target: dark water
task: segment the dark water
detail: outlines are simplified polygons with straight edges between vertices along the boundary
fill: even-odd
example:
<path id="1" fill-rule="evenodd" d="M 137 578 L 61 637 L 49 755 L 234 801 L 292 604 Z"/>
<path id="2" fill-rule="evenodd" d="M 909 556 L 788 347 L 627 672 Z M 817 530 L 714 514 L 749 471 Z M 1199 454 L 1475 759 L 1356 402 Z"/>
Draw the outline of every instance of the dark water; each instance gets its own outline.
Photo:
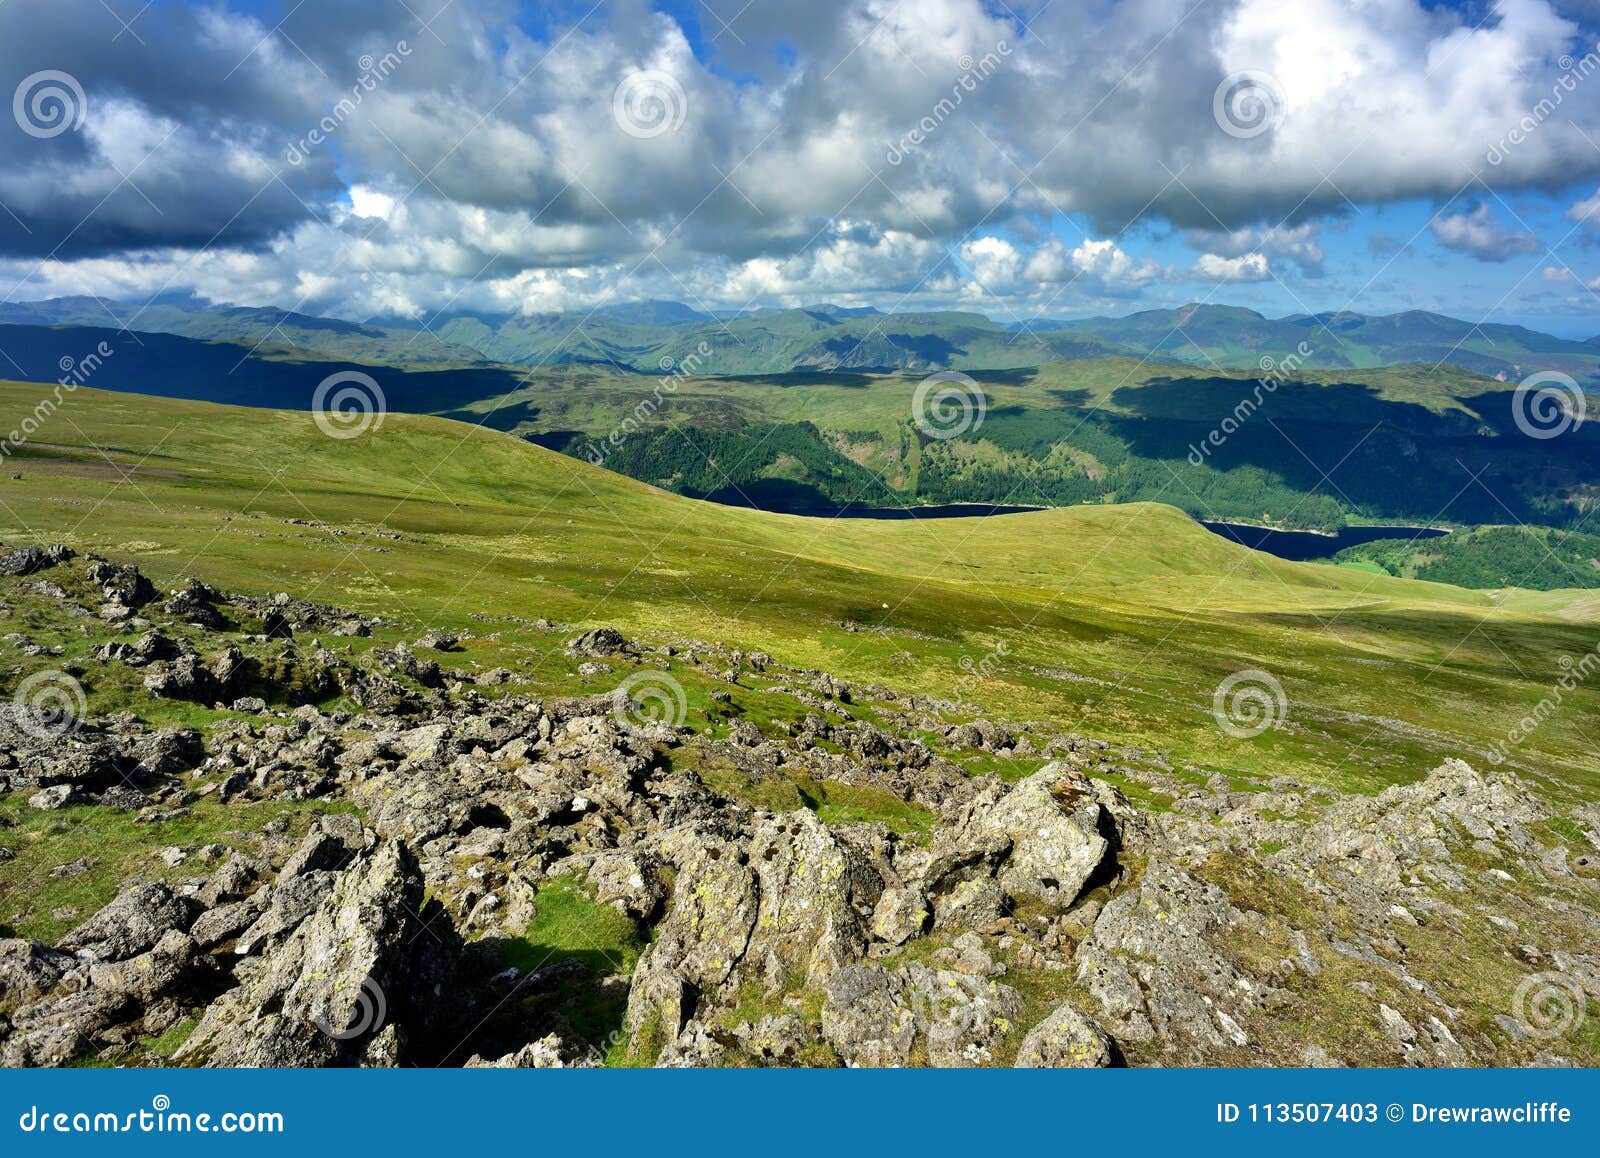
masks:
<path id="1" fill-rule="evenodd" d="M 1320 534 L 1302 531 L 1281 531 L 1241 524 L 1212 521 L 1201 521 L 1208 530 L 1252 548 L 1292 561 L 1304 561 L 1327 558 L 1348 547 L 1385 539 L 1422 539 L 1438 537 L 1450 533 L 1440 529 L 1399 526 L 1354 526 L 1344 528 L 1336 534 Z"/>
<path id="2" fill-rule="evenodd" d="M 1010 506 L 975 503 L 959 503 L 955 504 L 889 508 L 854 505 L 816 508 L 784 509 L 778 512 L 810 517 L 829 518 L 839 517 L 890 520 L 977 517 L 1023 513 L 1044 508 L 1029 506 Z"/>

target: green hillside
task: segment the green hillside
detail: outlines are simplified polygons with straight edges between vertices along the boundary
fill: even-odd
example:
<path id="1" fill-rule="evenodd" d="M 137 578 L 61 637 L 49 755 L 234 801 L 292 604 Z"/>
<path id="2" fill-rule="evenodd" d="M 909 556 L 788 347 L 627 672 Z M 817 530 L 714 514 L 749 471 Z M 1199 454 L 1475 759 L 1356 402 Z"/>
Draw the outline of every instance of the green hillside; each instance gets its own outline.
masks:
<path id="1" fill-rule="evenodd" d="M 1453 368 L 1396 367 L 1350 373 L 1303 371 L 1264 390 L 1258 376 L 1104 358 L 971 374 L 973 413 L 950 438 L 935 438 L 915 420 L 921 376 L 820 373 L 704 378 L 536 374 L 506 397 L 469 404 L 451 413 L 513 432 L 672 490 L 767 508 L 805 510 L 858 502 L 874 505 L 961 502 L 1062 506 L 1091 502 L 1161 501 L 1197 516 L 1328 530 L 1356 521 L 1471 525 L 1507 521 L 1563 526 L 1582 520 L 1600 491 L 1600 428 L 1585 424 L 1556 439 L 1534 439 L 1517 427 L 1510 386 Z"/>
<path id="2" fill-rule="evenodd" d="M 398 366 L 455 365 L 481 363 L 484 358 L 472 348 L 453 344 L 417 326 L 364 324 L 270 308 L 223 307 L 201 308 L 194 303 L 117 303 L 95 298 L 62 298 L 47 302 L 0 304 L 0 323 L 8 326 L 124 328 L 135 333 L 168 334 L 202 341 L 241 344 L 254 353 L 303 351 L 314 355 Z"/>
<path id="3" fill-rule="evenodd" d="M 966 502 L 1037 506 L 1140 501 L 1171 502 L 1195 517 L 1322 530 L 1360 522 L 1471 525 L 1508 522 L 1577 527 L 1600 493 L 1600 425 L 1584 424 L 1555 439 L 1533 439 L 1517 426 L 1511 385 L 1451 367 L 1404 366 L 1346 372 L 1303 370 L 1277 377 L 1123 358 L 1087 359 L 973 372 L 952 385 L 968 412 L 943 429 L 916 402 L 927 375 L 920 372 L 799 371 L 732 376 L 691 373 L 697 365 L 675 365 L 672 373 L 633 374 L 606 365 L 388 364 L 339 360 L 311 351 L 82 327 L 5 326 L 5 349 L 19 376 L 45 382 L 92 350 L 106 350 L 87 382 L 98 387 L 233 404 L 305 409 L 327 378 L 356 370 L 373 378 L 389 411 L 438 414 L 500 429 L 682 494 L 774 510 L 827 510 L 851 503 L 888 506 Z"/>
<path id="4" fill-rule="evenodd" d="M 1560 370 L 1594 383 L 1600 355 L 1593 343 L 1563 339 L 1519 326 L 1484 322 L 1474 323 L 1417 309 L 1379 317 L 1346 312 L 1296 315 L 1273 319 L 1245 308 L 1197 304 L 1173 309 L 1144 311 L 1119 318 L 1094 318 L 1062 324 L 1068 332 L 1146 351 L 1151 355 L 1207 366 L 1246 367 L 1266 355 L 1277 361 L 1294 354 L 1299 364 L 1313 369 L 1366 369 L 1395 364 L 1451 365 L 1485 375 L 1519 379 L 1535 371 Z"/>
<path id="5" fill-rule="evenodd" d="M 1093 506 L 995 518 L 898 523 L 806 519 L 695 503 L 497 433 L 445 420 L 392 414 L 361 438 L 331 439 L 306 415 L 83 390 L 12 456 L 0 489 L 5 544 L 59 542 L 132 560 L 163 585 L 190 574 L 231 589 L 326 600 L 404 625 L 493 632 L 470 657 L 487 667 L 514 656 L 525 669 L 556 644 L 533 620 L 612 626 L 641 637 L 717 639 L 857 680 L 971 701 L 990 711 L 1028 713 L 1113 740 L 1169 749 L 1173 758 L 1263 777 L 1284 774 L 1364 789 L 1415 777 L 1445 756 L 1483 754 L 1541 697 L 1555 657 L 1592 647 L 1600 602 L 1576 595 L 1487 595 L 1332 566 L 1291 564 L 1245 550 L 1206 532 L 1169 505 Z M 1592 737 L 1579 723 L 1600 705 L 1600 689 L 1583 689 L 1577 709 L 1546 722 L 1513 757 L 1531 773 L 1595 791 Z M 1212 693 L 1226 676 L 1248 667 L 1273 672 L 1290 702 L 1287 726 L 1247 741 L 1223 735 L 1211 716 Z M 0 385 L 0 425 L 32 413 L 43 387 Z"/>
<path id="6" fill-rule="evenodd" d="M 1600 588 L 1600 535 L 1524 526 L 1486 526 L 1420 542 L 1397 540 L 1371 543 L 1341 551 L 1334 559 L 1340 563 L 1380 570 L 1388 574 L 1481 589 L 1516 587 L 1544 590 Z"/>
<path id="7" fill-rule="evenodd" d="M 648 374 L 683 364 L 709 374 L 771 374 L 802 370 L 876 370 L 1001 369 L 1127 352 L 1127 348 L 1069 332 L 1017 333 L 978 314 L 951 312 L 894 314 L 858 313 L 822 308 L 764 312 L 734 319 L 660 325 L 643 324 L 598 313 L 521 316 L 496 324 L 475 318 L 455 318 L 440 326 L 441 337 L 504 363 L 545 365 L 566 362 L 593 362 Z"/>

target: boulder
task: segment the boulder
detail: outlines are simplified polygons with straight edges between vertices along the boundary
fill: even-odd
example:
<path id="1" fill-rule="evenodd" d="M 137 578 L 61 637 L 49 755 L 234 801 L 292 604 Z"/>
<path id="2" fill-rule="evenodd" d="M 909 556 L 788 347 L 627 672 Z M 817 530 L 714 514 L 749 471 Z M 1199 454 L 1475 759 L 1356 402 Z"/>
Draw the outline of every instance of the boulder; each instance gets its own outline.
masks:
<path id="1" fill-rule="evenodd" d="M 13 938 L 0 939 L 0 1006 L 26 1003 L 37 999 L 52 989 L 80 964 L 72 954 L 53 949 L 37 941 Z"/>
<path id="2" fill-rule="evenodd" d="M 1011 846 L 998 875 L 999 884 L 1013 897 L 1029 896 L 1062 907 L 1072 904 L 1112 850 L 1107 832 L 1114 834 L 1110 815 L 1095 797 L 1088 781 L 1065 763 L 1053 763 L 1020 782 L 989 805 L 980 797 L 970 808 L 966 821 L 956 836 L 957 846 L 982 848 L 1007 840 Z"/>
<path id="3" fill-rule="evenodd" d="M 920 1039 L 930 1065 L 941 1067 L 967 1067 L 991 1064 L 996 1049 L 1023 1010 L 1022 996 L 1009 986 L 959 973 L 913 964 L 893 972 L 876 965 L 852 965 L 835 972 L 827 983 L 821 1022 L 823 1036 L 846 1063 L 855 1066 L 895 1066 L 908 1064 Z"/>
<path id="4" fill-rule="evenodd" d="M 70 560 L 75 554 L 71 549 L 63 545 L 54 545 L 47 548 L 27 547 L 18 548 L 0 555 L 0 575 L 17 576 L 26 576 Z"/>
<path id="5" fill-rule="evenodd" d="M 890 945 L 898 946 L 922 934 L 930 924 L 931 912 L 927 899 L 920 889 L 908 886 L 897 886 L 884 889 L 874 910 L 870 926 L 873 937 Z"/>
<path id="6" fill-rule="evenodd" d="M 1075 956 L 1077 978 L 1096 1000 L 1104 1022 L 1118 1039 L 1157 1043 L 1188 1065 L 1215 1059 L 1216 1050 L 1244 1047 L 1249 1041 L 1237 1015 L 1261 1005 L 1276 990 L 1247 977 L 1211 943 L 1210 935 L 1238 919 L 1226 893 L 1160 857 L 1149 863 L 1137 887 L 1116 897 L 1104 907 L 1089 937 L 1078 946 Z"/>
<path id="7" fill-rule="evenodd" d="M 1025 1005 L 1018 991 L 1001 983 L 952 971 L 934 970 L 915 963 L 904 969 L 918 1023 L 925 1034 L 929 1064 L 940 1068 L 984 1066 L 994 1062 L 994 1050 L 1013 1028 Z"/>
<path id="8" fill-rule="evenodd" d="M 209 1066 L 324 1066 L 426 1060 L 427 1041 L 447 1005 L 445 985 L 461 948 L 436 902 L 424 906 L 422 876 L 412 854 L 401 843 L 389 840 L 363 856 L 340 876 L 334 889 L 284 944 L 244 976 L 239 986 L 213 1002 L 174 1060 Z"/>
<path id="9" fill-rule="evenodd" d="M 125 891 L 61 939 L 60 948 L 86 955 L 96 962 L 121 961 L 152 949 L 168 931 L 187 931 L 200 910 L 200 903 L 193 898 L 176 894 L 166 884 L 146 883 Z"/>
<path id="10" fill-rule="evenodd" d="M 568 641 L 566 648 L 567 654 L 574 657 L 603 658 L 627 652 L 630 646 L 627 640 L 616 630 L 608 627 L 599 627 L 584 633 Z"/>
<path id="11" fill-rule="evenodd" d="M 912 1010 L 904 978 L 879 966 L 860 964 L 838 970 L 828 979 L 821 1017 L 822 1035 L 847 1065 L 878 1068 L 904 1066 L 909 1062 L 917 1033 L 917 1019 Z"/>
<path id="12" fill-rule="evenodd" d="M 89 580 L 100 587 L 105 600 L 109 603 L 132 609 L 140 607 L 156 598 L 156 590 L 135 566 L 96 561 L 89 566 L 87 573 Z"/>
<path id="13" fill-rule="evenodd" d="M 69 784 L 63 783 L 42 789 L 29 797 L 27 803 L 32 808 L 45 811 L 56 810 L 82 799 Z"/>
<path id="14" fill-rule="evenodd" d="M 192 994 L 216 977 L 217 971 L 210 959 L 200 956 L 200 948 L 194 938 L 174 928 L 164 934 L 150 951 L 121 961 L 93 964 L 89 971 L 91 983 L 98 988 L 132 997 L 142 1005 L 148 1005 L 162 998 Z"/>
<path id="15" fill-rule="evenodd" d="M 865 952 L 868 920 L 883 889 L 882 879 L 855 847 L 841 841 L 813 812 L 803 809 L 777 816 L 760 827 L 750 842 L 748 860 L 757 873 L 760 900 L 755 927 L 747 950 L 747 976 L 776 987 L 799 979 L 809 986 L 821 986 L 832 971 L 859 960 Z"/>
<path id="16" fill-rule="evenodd" d="M 1093 1068 L 1110 1066 L 1114 1060 L 1112 1041 L 1095 1022 L 1071 1003 L 1063 1003 L 1026 1035 L 1018 1051 L 1016 1066 L 1022 1068 Z"/>
<path id="17" fill-rule="evenodd" d="M 228 628 L 228 621 L 215 605 L 222 597 L 216 590 L 197 580 L 190 579 L 182 587 L 172 591 L 164 606 L 167 613 L 175 617 L 208 630 L 219 631 Z"/>

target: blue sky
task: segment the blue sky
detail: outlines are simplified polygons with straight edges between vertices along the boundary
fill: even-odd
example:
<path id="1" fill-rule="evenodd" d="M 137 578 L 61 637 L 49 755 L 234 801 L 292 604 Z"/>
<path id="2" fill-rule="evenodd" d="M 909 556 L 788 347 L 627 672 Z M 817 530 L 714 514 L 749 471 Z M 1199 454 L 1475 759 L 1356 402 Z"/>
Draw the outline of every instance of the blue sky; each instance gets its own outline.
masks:
<path id="1" fill-rule="evenodd" d="M 1417 309 L 1525 325 L 1566 337 L 1587 338 L 1600 335 L 1600 303 L 1578 283 L 1600 280 L 1600 251 L 1586 233 L 1565 216 L 1568 207 L 1594 191 L 1582 184 L 1556 194 L 1526 193 L 1501 201 L 1466 197 L 1454 209 L 1485 203 L 1504 225 L 1530 231 L 1542 242 L 1536 250 L 1489 262 L 1440 244 L 1429 227 L 1440 208 L 1436 202 L 1416 200 L 1355 206 L 1321 224 L 1320 235 L 1326 258 L 1322 276 L 1310 277 L 1290 266 L 1279 279 L 1225 287 L 1208 297 L 1175 286 L 1167 302 L 1205 300 L 1250 307 L 1270 316 L 1347 308 L 1372 314 Z M 1133 256 L 1175 264 L 1192 255 L 1179 232 L 1158 224 L 1136 228 L 1124 237 L 1124 248 Z M 1057 221 L 1053 227 L 1062 237 L 1077 237 L 1086 224 Z"/>
<path id="2" fill-rule="evenodd" d="M 14 88 L 14 124 L 0 121 L 0 297 L 11 302 L 80 292 L 128 301 L 171 292 L 357 318 L 583 310 L 621 300 L 663 297 L 714 310 L 835 301 L 889 309 L 968 308 L 1007 318 L 1114 313 L 1204 300 L 1267 311 L 1428 309 L 1587 337 L 1600 330 L 1600 55 L 1591 0 L 1509 0 L 1453 6 L 1406 0 L 1143 0 L 1076 5 L 965 0 L 621 0 L 528 4 L 507 0 L 320 0 L 316 2 L 60 0 L 49 5 L 0 4 L 0 76 Z M 52 86 L 74 115 L 61 126 L 27 98 Z"/>

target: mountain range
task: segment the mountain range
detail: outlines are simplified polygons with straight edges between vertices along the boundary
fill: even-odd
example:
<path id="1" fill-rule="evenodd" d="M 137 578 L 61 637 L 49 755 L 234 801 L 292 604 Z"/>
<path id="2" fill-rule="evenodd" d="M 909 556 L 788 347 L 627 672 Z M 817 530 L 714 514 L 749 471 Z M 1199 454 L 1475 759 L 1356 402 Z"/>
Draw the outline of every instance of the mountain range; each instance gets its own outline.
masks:
<path id="1" fill-rule="evenodd" d="M 299 352 L 387 365 L 416 366 L 599 364 L 626 372 L 656 374 L 680 366 L 699 374 L 736 375 L 839 370 L 876 371 L 997 370 L 1114 356 L 1227 369 L 1255 369 L 1267 358 L 1309 369 L 1361 369 L 1400 364 L 1451 365 L 1492 377 L 1519 378 L 1536 370 L 1561 370 L 1588 384 L 1600 383 L 1600 339 L 1569 340 L 1519 326 L 1471 322 L 1421 310 L 1378 316 L 1346 312 L 1294 315 L 1274 319 L 1241 307 L 1203 304 L 1070 321 L 995 321 L 981 314 L 951 311 L 895 313 L 825 304 L 718 316 L 671 301 L 624 303 L 581 312 L 520 314 L 441 314 L 418 321 L 391 317 L 359 323 L 270 308 L 209 305 L 193 297 L 166 296 L 150 304 L 121 303 L 86 297 L 0 305 L 0 325 L 107 327 L 240 344 L 271 353 Z"/>

